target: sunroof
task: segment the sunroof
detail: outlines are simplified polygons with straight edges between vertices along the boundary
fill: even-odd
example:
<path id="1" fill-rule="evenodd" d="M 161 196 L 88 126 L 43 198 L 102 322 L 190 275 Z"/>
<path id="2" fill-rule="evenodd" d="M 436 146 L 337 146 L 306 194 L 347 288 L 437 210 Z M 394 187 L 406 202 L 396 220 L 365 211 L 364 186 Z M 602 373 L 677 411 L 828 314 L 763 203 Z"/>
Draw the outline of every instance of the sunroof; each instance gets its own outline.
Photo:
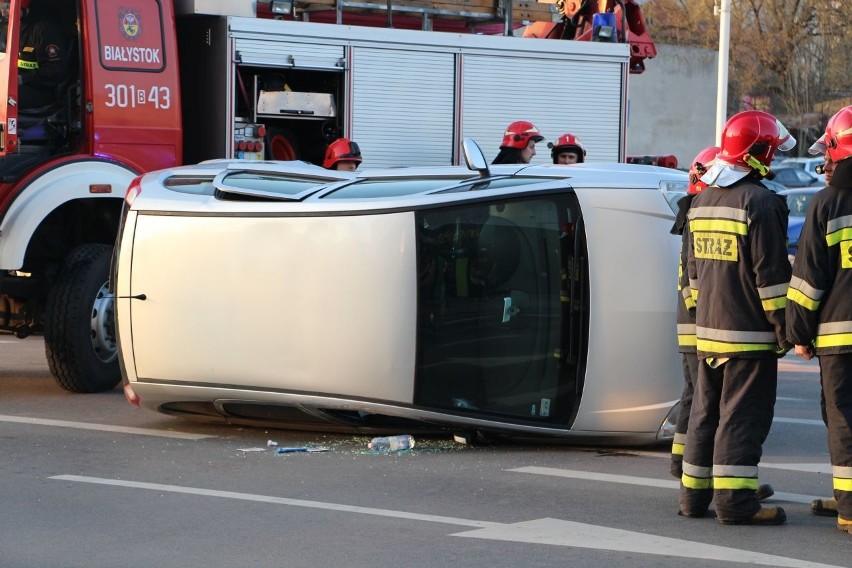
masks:
<path id="1" fill-rule="evenodd" d="M 266 173 L 241 171 L 221 174 L 215 182 L 218 197 L 223 199 L 238 200 L 244 197 L 248 200 L 256 199 L 285 200 L 299 200 L 325 186 L 331 180 L 287 175 L 278 175 Z"/>

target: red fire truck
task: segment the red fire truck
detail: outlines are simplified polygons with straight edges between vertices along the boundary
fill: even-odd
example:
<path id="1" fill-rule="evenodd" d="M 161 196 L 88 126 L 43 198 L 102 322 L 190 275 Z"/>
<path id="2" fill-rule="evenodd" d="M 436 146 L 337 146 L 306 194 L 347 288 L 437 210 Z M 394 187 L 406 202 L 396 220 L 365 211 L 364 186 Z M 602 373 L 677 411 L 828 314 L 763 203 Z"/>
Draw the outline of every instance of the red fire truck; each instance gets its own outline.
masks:
<path id="1" fill-rule="evenodd" d="M 328 142 L 342 135 L 358 140 L 366 166 L 460 164 L 462 138 L 471 137 L 497 145 L 506 124 L 517 119 L 531 120 L 554 138 L 568 129 L 582 138 L 590 156 L 599 161 L 624 161 L 627 73 L 642 71 L 642 60 L 655 54 L 634 0 L 585 1 L 580 14 L 575 2 L 562 3 L 562 16 L 549 4 L 501 3 L 485 0 L 455 5 L 401 1 L 375 4 L 332 0 L 10 0 L 7 20 L 0 23 L 4 50 L 0 55 L 0 330 L 22 337 L 43 331 L 49 368 L 60 386 L 75 393 L 113 389 L 120 377 L 107 275 L 124 195 L 130 181 L 140 173 L 214 158 L 299 159 L 318 163 Z M 63 72 L 51 104 L 34 107 L 22 98 L 21 75 L 59 59 Z M 60 45 L 34 46 L 19 37 L 37 18 L 50 19 L 66 40 Z M 563 26 L 538 28 L 543 37 L 600 41 L 548 41 L 510 36 L 520 17 L 547 17 Z M 574 36 L 592 28 L 592 15 L 611 12 L 609 33 Z M 466 32 L 494 31 L 495 23 L 500 36 Z M 43 61 L 32 55 L 43 51 L 51 57 Z"/>

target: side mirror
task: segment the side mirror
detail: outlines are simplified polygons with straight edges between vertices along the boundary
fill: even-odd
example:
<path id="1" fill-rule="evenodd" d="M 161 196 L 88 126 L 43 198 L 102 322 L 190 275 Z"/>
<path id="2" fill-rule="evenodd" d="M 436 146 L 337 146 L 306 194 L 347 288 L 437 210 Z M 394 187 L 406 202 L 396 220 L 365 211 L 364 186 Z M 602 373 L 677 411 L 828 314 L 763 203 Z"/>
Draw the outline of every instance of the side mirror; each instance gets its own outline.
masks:
<path id="1" fill-rule="evenodd" d="M 486 159 L 482 151 L 473 139 L 469 138 L 464 138 L 462 145 L 464 158 L 468 169 L 478 171 L 481 177 L 490 177 L 490 173 Z"/>

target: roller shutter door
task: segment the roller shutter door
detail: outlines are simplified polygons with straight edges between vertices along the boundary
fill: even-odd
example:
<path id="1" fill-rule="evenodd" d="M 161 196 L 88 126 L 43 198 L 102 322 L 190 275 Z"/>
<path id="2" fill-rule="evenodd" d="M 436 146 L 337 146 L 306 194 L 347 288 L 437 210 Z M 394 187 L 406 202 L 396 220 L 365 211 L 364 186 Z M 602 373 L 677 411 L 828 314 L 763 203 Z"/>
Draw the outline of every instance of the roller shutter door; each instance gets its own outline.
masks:
<path id="1" fill-rule="evenodd" d="M 462 136 L 474 138 L 482 148 L 489 161 L 496 155 L 506 126 L 515 119 L 532 121 L 551 142 L 566 131 L 578 135 L 587 151 L 589 162 L 618 161 L 623 142 L 621 118 L 625 102 L 622 91 L 625 69 L 621 62 L 556 61 L 530 58 L 482 55 L 464 55 L 462 66 Z M 544 142 L 537 145 L 533 163 L 551 163 L 550 152 Z"/>
<path id="2" fill-rule="evenodd" d="M 361 147 L 365 166 L 393 166 L 448 165 L 452 163 L 453 151 L 454 89 L 455 79 L 453 54 L 376 48 L 354 47 L 352 61 L 352 93 L 351 136 Z"/>
<path id="3" fill-rule="evenodd" d="M 290 66 L 301 69 L 335 70 L 342 71 L 341 65 L 344 57 L 344 48 L 340 45 L 325 45 L 313 43 L 279 42 L 242 38 L 236 38 L 236 55 L 239 62 L 244 65 L 256 65 L 274 67 Z"/>

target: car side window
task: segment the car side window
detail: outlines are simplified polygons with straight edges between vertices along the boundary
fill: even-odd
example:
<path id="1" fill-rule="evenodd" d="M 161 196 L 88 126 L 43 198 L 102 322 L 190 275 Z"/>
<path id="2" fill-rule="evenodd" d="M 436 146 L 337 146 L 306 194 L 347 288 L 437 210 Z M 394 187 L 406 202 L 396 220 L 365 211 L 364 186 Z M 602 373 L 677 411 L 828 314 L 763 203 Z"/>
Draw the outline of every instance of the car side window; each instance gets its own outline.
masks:
<path id="1" fill-rule="evenodd" d="M 576 410 L 578 385 L 582 372 L 587 335 L 588 277 L 582 221 L 575 195 L 568 194 L 471 204 L 416 212 L 418 272 L 417 361 L 415 385 L 415 404 L 474 414 L 483 413 L 539 422 L 566 424 Z"/>

